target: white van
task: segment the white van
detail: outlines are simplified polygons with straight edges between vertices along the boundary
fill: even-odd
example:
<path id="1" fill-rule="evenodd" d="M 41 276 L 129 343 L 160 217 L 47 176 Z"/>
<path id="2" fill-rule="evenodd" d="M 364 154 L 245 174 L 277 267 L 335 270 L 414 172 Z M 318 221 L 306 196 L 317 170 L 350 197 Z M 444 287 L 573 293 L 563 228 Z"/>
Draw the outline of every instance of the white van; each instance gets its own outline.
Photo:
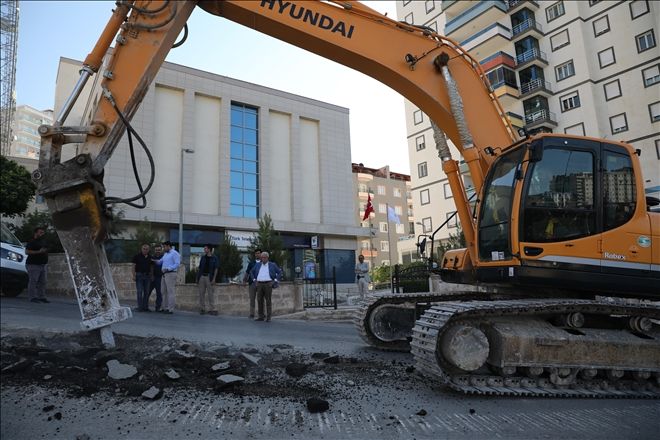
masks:
<path id="1" fill-rule="evenodd" d="M 15 237 L 4 223 L 0 223 L 1 229 L 1 233 L 0 238 L 1 242 L 0 265 L 1 267 L 0 288 L 2 295 L 12 297 L 18 296 L 27 286 L 28 282 L 28 277 L 26 267 L 26 258 L 25 249 L 19 240 Z"/>

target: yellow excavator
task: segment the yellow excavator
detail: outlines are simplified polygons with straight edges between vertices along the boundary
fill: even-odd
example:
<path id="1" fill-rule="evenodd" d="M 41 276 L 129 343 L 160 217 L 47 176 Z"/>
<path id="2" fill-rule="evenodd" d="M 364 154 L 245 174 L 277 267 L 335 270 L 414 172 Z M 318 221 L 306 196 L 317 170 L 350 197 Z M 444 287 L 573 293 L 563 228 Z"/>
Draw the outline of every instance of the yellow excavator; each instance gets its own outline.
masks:
<path id="1" fill-rule="evenodd" d="M 78 81 L 52 126 L 41 126 L 42 145 L 39 169 L 32 175 L 46 201 L 67 256 L 86 329 L 100 329 L 103 343 L 114 344 L 110 324 L 131 317 L 130 309 L 120 306 L 103 246 L 107 233 L 110 205 L 120 202 L 135 204 L 148 191 L 154 178 L 136 197 L 122 200 L 105 196 L 103 169 L 123 134 L 143 143 L 129 123 L 157 72 L 196 7 L 310 51 L 371 76 L 399 92 L 431 118 L 441 167 L 448 179 L 468 246 L 445 254 L 439 267 L 443 280 L 453 283 L 494 286 L 489 292 L 462 291 L 370 297 L 362 306 L 355 321 L 365 341 L 383 349 L 412 350 L 419 373 L 464 393 L 539 396 L 660 397 L 660 214 L 649 211 L 652 202 L 645 198 L 638 152 L 627 144 L 611 140 L 550 134 L 518 137 L 492 91 L 479 63 L 455 42 L 427 28 L 395 21 L 355 1 L 218 0 L 214 1 L 119 1 L 92 52 L 86 58 Z M 85 126 L 66 126 L 66 118 L 88 79 L 97 72 L 103 75 L 98 102 Z M 477 199 L 470 202 L 458 164 L 447 146 L 448 139 L 456 146 L 467 165 Z M 68 143 L 81 143 L 76 158 L 61 161 L 62 147 Z"/>

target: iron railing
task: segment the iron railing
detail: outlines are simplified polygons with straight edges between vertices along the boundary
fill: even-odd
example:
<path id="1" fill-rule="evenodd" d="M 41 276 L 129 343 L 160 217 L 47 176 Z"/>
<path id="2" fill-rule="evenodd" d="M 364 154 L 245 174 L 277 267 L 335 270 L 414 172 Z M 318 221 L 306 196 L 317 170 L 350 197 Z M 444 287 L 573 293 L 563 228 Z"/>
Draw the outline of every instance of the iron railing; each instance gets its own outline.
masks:
<path id="1" fill-rule="evenodd" d="M 303 308 L 332 308 L 337 309 L 337 294 L 336 271 L 335 267 L 332 268 L 332 277 L 328 278 L 303 278 Z"/>
<path id="2" fill-rule="evenodd" d="M 530 81 L 521 85 L 521 94 L 524 95 L 536 91 L 540 89 L 544 89 L 551 93 L 552 93 L 551 86 L 549 82 L 543 80 L 543 79 L 538 78 Z"/>
<path id="3" fill-rule="evenodd" d="M 540 32 L 542 32 L 542 28 L 540 24 L 536 22 L 534 18 L 529 18 L 513 27 L 512 32 L 512 36 L 515 36 L 524 32 L 530 29 L 536 29 Z"/>
<path id="4" fill-rule="evenodd" d="M 516 62 L 518 66 L 532 60 L 537 59 L 547 62 L 546 54 L 537 48 L 532 48 L 516 56 Z"/>

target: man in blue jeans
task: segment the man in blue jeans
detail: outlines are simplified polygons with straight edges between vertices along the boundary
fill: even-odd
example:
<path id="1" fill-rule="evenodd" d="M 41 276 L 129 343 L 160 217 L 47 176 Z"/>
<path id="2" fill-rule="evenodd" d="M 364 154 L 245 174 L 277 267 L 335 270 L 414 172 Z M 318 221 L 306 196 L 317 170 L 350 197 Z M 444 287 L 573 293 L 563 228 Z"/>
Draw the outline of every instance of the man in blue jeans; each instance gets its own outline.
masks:
<path id="1" fill-rule="evenodd" d="M 133 278 L 136 283 L 137 301 L 137 311 L 144 312 L 149 312 L 148 303 L 148 298 L 150 285 L 152 274 L 152 268 L 153 264 L 149 252 L 150 248 L 148 244 L 143 244 L 141 247 L 141 252 L 136 255 L 133 259 Z"/>

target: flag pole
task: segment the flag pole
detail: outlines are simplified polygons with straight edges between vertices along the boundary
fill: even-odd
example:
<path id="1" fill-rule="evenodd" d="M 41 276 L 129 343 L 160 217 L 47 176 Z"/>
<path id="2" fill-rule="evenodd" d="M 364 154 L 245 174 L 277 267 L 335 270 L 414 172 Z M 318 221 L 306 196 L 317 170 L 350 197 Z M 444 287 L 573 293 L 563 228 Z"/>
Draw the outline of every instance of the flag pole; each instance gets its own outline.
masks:
<path id="1" fill-rule="evenodd" d="M 390 278 L 391 292 L 394 293 L 394 288 L 392 280 L 392 252 L 391 254 L 392 249 L 390 235 L 389 203 L 386 203 L 387 223 L 388 245 L 388 251 L 390 263 L 389 266 L 389 274 Z"/>

